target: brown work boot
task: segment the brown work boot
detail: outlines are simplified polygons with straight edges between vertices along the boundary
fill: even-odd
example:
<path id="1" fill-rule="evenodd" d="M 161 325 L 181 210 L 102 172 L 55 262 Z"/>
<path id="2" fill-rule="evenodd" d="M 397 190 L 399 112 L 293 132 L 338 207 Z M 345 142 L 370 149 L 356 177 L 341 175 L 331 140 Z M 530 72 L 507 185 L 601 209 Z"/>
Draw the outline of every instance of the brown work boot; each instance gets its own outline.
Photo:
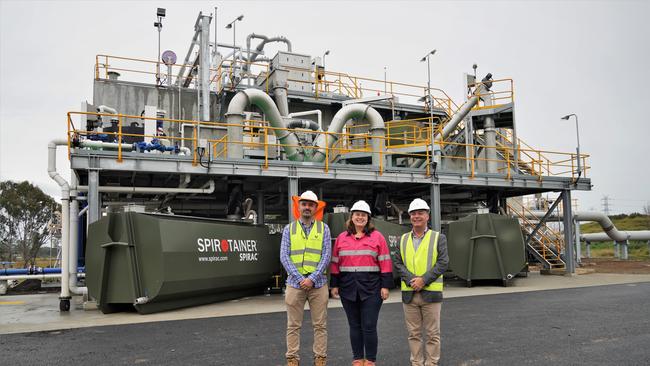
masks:
<path id="1" fill-rule="evenodd" d="M 297 358 L 293 358 L 293 357 L 291 358 L 287 358 L 287 366 L 299 366 L 299 360 Z"/>
<path id="2" fill-rule="evenodd" d="M 325 357 L 318 356 L 314 358 L 314 366 L 326 366 L 326 357 Z"/>
<path id="3" fill-rule="evenodd" d="M 362 359 L 356 359 L 358 360 L 353 360 L 352 362 L 352 366 L 364 366 L 364 361 L 366 360 Z"/>

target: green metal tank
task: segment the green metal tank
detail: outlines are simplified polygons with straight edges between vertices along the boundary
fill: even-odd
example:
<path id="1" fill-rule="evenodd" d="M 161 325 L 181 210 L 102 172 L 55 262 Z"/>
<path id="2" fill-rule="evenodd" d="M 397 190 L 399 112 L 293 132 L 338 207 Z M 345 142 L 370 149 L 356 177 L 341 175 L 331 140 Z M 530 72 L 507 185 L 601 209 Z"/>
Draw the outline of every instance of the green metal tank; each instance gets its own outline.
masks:
<path id="1" fill-rule="evenodd" d="M 399 251 L 399 243 L 401 235 L 411 230 L 411 225 L 402 225 L 377 218 L 373 218 L 372 221 L 378 231 L 382 233 L 386 240 L 392 257 L 394 257 Z M 332 246 L 336 238 L 340 233 L 346 230 L 346 221 L 350 218 L 350 213 L 329 213 L 324 216 L 324 221 L 330 228 L 332 239 Z M 393 273 L 395 279 L 400 279 L 394 268 Z"/>
<path id="2" fill-rule="evenodd" d="M 503 285 L 507 286 L 508 281 L 527 267 L 524 241 L 518 220 L 510 217 L 494 214 L 474 214 L 449 224 L 448 235 L 449 270 L 459 277 L 467 281 L 468 286 L 472 285 L 472 280 L 502 280 Z"/>
<path id="3" fill-rule="evenodd" d="M 86 279 L 89 295 L 96 300 L 101 311 L 107 313 L 135 308 L 141 314 L 149 313 L 225 300 L 262 292 L 271 282 L 272 276 L 280 272 L 281 265 L 279 259 L 280 235 L 270 235 L 267 226 L 189 217 L 128 212 L 110 214 L 89 226 L 87 244 L 86 265 L 87 275 Z"/>

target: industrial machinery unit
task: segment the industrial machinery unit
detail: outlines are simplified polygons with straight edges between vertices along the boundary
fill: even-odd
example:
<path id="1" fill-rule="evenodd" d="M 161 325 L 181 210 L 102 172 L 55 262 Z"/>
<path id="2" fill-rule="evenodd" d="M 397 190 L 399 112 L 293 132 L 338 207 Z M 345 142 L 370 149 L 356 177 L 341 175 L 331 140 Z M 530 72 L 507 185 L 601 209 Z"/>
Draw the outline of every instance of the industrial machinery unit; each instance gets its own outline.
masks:
<path id="1" fill-rule="evenodd" d="M 76 266 L 80 202 L 88 203 L 84 211 L 89 225 L 103 217 L 131 211 L 227 220 L 266 226 L 270 233 L 278 233 L 291 217 L 291 197 L 304 190 L 314 190 L 328 205 L 329 213 L 361 199 L 371 202 L 373 214 L 396 224 L 408 220 L 404 209 L 415 196 L 431 201 L 431 226 L 439 230 L 442 225 L 478 211 L 514 215 L 522 222 L 528 252 L 549 268 L 574 271 L 572 247 L 571 216 L 571 190 L 589 190 L 587 155 L 548 152 L 530 148 L 517 135 L 515 112 L 513 80 L 505 78 L 467 76 L 467 100 L 455 102 L 441 89 L 356 76 L 325 69 L 321 59 L 296 51 L 288 38 L 249 34 L 244 45 L 216 43 L 211 37 L 212 16 L 198 14 L 189 50 L 179 64 L 174 53 L 166 50 L 161 60 L 144 60 L 112 55 L 96 55 L 93 100 L 81 104 L 81 111 L 68 112 L 68 138 L 51 141 L 49 174 L 61 185 L 64 215 L 63 262 L 62 310 L 67 310 L 71 294 L 88 291 L 76 285 Z M 549 191 L 562 192 L 566 224 L 563 235 L 551 234 L 543 224 L 529 223 L 526 210 L 510 198 Z M 55 170 L 57 146 L 67 147 L 72 175 L 69 182 Z M 264 53 L 266 43 L 281 42 L 286 49 L 269 56 Z M 197 251 L 195 267 L 217 268 L 221 262 L 199 262 Z M 185 232 L 178 228 L 177 235 L 193 236 L 190 228 Z"/>

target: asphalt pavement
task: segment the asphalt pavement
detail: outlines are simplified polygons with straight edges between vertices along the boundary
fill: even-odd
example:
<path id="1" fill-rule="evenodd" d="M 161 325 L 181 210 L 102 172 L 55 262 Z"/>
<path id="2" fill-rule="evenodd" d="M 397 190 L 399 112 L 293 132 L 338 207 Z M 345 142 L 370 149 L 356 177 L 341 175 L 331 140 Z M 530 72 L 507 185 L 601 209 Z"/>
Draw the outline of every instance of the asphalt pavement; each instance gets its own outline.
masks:
<path id="1" fill-rule="evenodd" d="M 445 299 L 442 309 L 442 365 L 650 365 L 650 283 L 629 284 Z M 286 317 L 284 313 L 264 314 L 93 327 L 52 331 L 0 335 L 0 364 L 7 365 L 258 365 L 268 366 L 283 365 L 285 348 L 285 329 Z M 401 303 L 384 304 L 380 316 L 378 365 L 408 366 L 408 350 Z M 328 365 L 350 365 L 351 357 L 346 318 L 342 308 L 329 309 Z M 306 311 L 302 342 L 302 365 L 311 365 L 311 346 L 313 338 Z"/>

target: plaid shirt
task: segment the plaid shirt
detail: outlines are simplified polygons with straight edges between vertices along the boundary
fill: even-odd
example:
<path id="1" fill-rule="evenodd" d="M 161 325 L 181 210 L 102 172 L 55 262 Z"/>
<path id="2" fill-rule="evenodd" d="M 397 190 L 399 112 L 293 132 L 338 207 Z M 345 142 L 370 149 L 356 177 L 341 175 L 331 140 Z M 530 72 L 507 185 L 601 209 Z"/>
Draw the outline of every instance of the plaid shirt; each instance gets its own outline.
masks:
<path id="1" fill-rule="evenodd" d="M 286 285 L 299 289 L 301 281 L 305 278 L 297 269 L 290 258 L 291 245 L 290 241 L 289 224 L 283 230 L 281 245 L 280 258 L 282 264 L 288 275 Z M 323 223 L 324 230 L 323 235 L 323 245 L 321 257 L 316 270 L 307 277 L 313 281 L 315 288 L 319 288 L 328 283 L 325 273 L 330 263 L 331 255 L 331 234 L 328 226 Z M 306 235 L 308 235 L 313 227 L 314 220 L 308 228 L 298 219 Z"/>

